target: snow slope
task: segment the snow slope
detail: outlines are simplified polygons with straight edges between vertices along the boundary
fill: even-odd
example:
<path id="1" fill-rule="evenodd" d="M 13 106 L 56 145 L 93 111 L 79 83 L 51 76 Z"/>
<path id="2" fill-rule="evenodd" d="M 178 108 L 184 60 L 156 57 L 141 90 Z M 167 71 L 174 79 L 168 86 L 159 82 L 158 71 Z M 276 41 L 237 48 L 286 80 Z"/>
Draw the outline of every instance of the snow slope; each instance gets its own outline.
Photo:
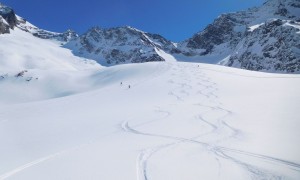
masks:
<path id="1" fill-rule="evenodd" d="M 101 67 L 94 61 L 85 59 L 74 56 L 71 51 L 60 47 L 60 45 L 55 41 L 42 39 L 32 36 L 32 34 L 25 32 L 15 27 L 15 30 L 11 30 L 11 34 L 4 34 L 0 36 L 0 71 L 8 70 L 15 69 L 13 70 L 36 69 L 44 69 L 67 70 L 78 70 L 96 68 Z"/>
<path id="2" fill-rule="evenodd" d="M 298 140 L 300 123 L 298 110 L 300 106 L 300 76 L 262 73 L 229 68 L 221 66 L 192 63 L 178 62 L 165 55 L 166 62 L 157 62 L 138 64 L 129 64 L 103 68 L 98 71 L 90 71 L 77 74 L 69 84 L 75 90 L 82 86 L 75 79 L 82 79 L 90 85 L 81 93 L 53 99 L 18 103 L 15 99 L 11 105 L 8 98 L 0 106 L 0 179 L 60 179 L 153 180 L 236 179 L 300 179 L 300 144 Z M 30 91 L 33 83 L 23 84 Z M 9 92 L 0 92 L 3 94 L 12 97 Z M 43 83 L 42 80 L 35 83 Z"/>
<path id="3" fill-rule="evenodd" d="M 35 37 L 31 34 L 16 28 L 9 33 L 11 34 L 4 34 L 0 36 L 0 95 L 1 103 L 10 103 L 25 102 L 69 95 L 91 89 L 91 85 L 83 78 L 77 78 L 88 76 L 92 71 L 101 69 L 101 66 L 97 63 L 95 61 L 77 57 L 72 54 L 70 50 L 61 47 L 59 43 L 55 40 L 46 40 Z M 81 83 L 75 87 L 74 87 L 74 82 Z"/>

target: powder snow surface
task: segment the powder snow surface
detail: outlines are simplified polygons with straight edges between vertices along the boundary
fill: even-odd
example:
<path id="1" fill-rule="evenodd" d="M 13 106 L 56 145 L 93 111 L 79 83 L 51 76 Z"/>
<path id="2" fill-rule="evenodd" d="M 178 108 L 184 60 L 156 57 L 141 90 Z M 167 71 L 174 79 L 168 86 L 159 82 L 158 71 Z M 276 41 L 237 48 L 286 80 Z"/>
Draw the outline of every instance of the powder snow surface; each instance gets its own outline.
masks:
<path id="1" fill-rule="evenodd" d="M 300 179 L 300 130 L 300 118 L 299 114 L 300 102 L 300 75 L 272 74 L 242 70 L 215 65 L 196 63 L 179 62 L 160 52 L 169 61 L 139 64 L 131 64 L 108 67 L 95 67 L 89 63 L 83 70 L 71 54 L 67 57 L 69 52 L 49 42 L 48 47 L 52 47 L 53 52 L 61 52 L 63 60 L 56 56 L 55 61 L 45 59 L 47 66 L 40 65 L 36 62 L 30 66 L 28 62 L 37 60 L 38 53 L 31 53 L 27 56 L 19 55 L 26 53 L 25 49 L 12 56 L 4 56 L 11 59 L 10 64 L 0 70 L 0 86 L 0 179 L 29 180 L 77 179 L 130 180 L 179 180 L 220 179 L 224 180 L 257 179 Z M 20 69 L 27 69 L 23 76 L 15 77 Z M 24 64 L 18 64 L 20 57 L 28 57 Z M 39 48 L 31 44 L 27 44 L 31 48 Z M 1 58 L 1 67 L 5 66 Z M 30 38 L 21 33 L 23 38 Z"/>

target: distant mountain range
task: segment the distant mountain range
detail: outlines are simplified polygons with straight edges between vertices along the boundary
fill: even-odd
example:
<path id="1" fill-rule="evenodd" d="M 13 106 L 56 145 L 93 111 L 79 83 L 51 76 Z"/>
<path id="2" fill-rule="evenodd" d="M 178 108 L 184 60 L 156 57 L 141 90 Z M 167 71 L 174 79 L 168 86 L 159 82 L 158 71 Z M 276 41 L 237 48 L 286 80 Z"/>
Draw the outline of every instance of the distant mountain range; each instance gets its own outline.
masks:
<path id="1" fill-rule="evenodd" d="M 82 35 L 78 35 L 75 31 L 69 30 L 63 33 L 55 33 L 41 29 L 29 23 L 23 18 L 16 15 L 13 9 L 0 3 L 0 34 L 10 33 L 13 29 L 18 28 L 42 39 L 47 39 L 59 41 L 62 47 L 72 50 L 73 54 L 77 56 L 95 60 L 101 65 L 108 66 L 125 63 L 136 63 L 154 61 L 162 61 L 166 60 L 160 54 L 165 53 L 172 55 L 179 61 L 189 61 L 216 64 L 257 71 L 288 73 L 300 73 L 300 0 L 268 0 L 260 7 L 251 8 L 247 10 L 233 13 L 222 14 L 204 29 L 183 42 L 175 43 L 168 40 L 160 35 L 156 34 L 147 33 L 129 26 L 105 29 L 97 27 L 92 28 Z"/>

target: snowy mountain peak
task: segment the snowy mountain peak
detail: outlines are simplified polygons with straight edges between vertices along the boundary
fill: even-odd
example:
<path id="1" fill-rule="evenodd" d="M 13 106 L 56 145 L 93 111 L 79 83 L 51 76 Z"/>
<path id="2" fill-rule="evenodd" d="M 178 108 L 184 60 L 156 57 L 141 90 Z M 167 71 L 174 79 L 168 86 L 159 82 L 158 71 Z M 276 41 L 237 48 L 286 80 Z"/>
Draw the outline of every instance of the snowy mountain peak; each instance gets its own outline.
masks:
<path id="1" fill-rule="evenodd" d="M 44 30 L 33 25 L 25 19 L 15 14 L 14 10 L 7 6 L 0 4 L 0 58 L 1 56 L 0 65 L 0 73 L 7 74 L 26 71 L 37 70 L 64 70 L 73 71 L 89 69 L 96 69 L 100 67 L 100 65 L 93 61 L 77 57 L 72 54 L 70 50 L 61 47 L 61 45 L 79 36 L 72 30 L 68 30 L 63 33 L 57 33 Z"/>

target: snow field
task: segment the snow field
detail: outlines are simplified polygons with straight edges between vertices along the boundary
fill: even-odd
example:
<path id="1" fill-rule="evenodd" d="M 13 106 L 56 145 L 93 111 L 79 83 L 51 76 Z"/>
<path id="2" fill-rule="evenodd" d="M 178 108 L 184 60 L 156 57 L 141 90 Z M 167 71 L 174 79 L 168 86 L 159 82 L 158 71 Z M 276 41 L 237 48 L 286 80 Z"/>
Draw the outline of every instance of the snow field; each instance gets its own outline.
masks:
<path id="1" fill-rule="evenodd" d="M 297 108 L 299 104 L 300 77 L 296 75 L 284 75 L 253 72 L 213 65 L 170 61 L 166 62 L 120 65 L 86 73 L 79 73 L 77 77 L 69 74 L 74 80 L 64 85 L 63 89 L 71 84 L 73 90 L 80 86 L 75 79 L 82 78 L 89 84 L 81 93 L 49 99 L 33 100 L 21 103 L 15 101 L 9 105 L 3 104 L 0 111 L 0 141 L 2 145 L 0 151 L 0 179 L 140 179 L 200 179 L 299 179 L 299 144 L 296 138 L 299 137 Z M 37 83 L 43 83 L 42 79 Z"/>

